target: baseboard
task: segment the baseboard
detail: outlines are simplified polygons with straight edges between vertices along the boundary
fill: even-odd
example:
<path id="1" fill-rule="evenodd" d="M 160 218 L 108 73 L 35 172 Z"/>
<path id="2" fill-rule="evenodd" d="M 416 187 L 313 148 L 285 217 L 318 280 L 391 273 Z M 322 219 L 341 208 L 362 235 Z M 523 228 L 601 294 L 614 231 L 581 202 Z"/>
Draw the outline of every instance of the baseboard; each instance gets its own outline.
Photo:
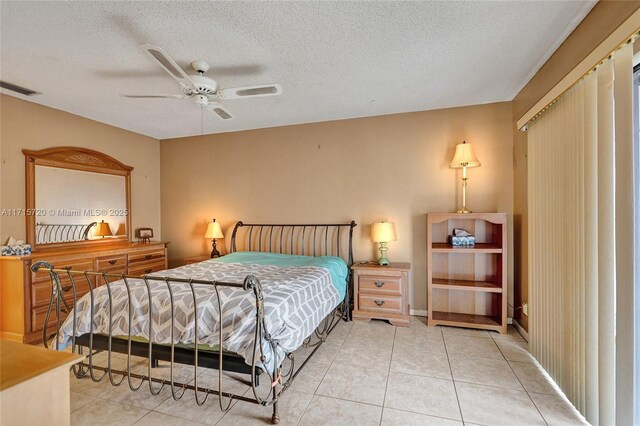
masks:
<path id="1" fill-rule="evenodd" d="M 527 342 L 529 341 L 529 337 L 527 331 L 515 320 L 513 320 L 513 325 L 516 329 Z"/>
<path id="2" fill-rule="evenodd" d="M 427 317 L 428 315 L 427 310 L 414 309 L 410 309 L 410 315 L 414 316 Z"/>

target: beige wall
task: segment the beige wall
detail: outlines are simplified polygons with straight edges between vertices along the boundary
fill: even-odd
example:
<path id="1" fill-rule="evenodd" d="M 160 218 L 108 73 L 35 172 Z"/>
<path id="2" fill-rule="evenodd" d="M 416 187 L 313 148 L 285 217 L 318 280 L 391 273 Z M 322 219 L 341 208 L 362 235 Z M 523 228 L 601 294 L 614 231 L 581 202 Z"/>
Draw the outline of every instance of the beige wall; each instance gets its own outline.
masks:
<path id="1" fill-rule="evenodd" d="M 160 237 L 160 149 L 158 140 L 137 134 L 68 113 L 4 95 L 0 95 L 0 153 L 0 209 L 16 209 L 25 208 L 25 164 L 22 152 L 24 148 L 37 150 L 57 146 L 77 146 L 96 150 L 111 156 L 127 165 L 134 167 L 132 174 L 132 225 L 134 229 L 140 227 L 152 227 L 156 233 L 156 237 Z M 22 240 L 26 237 L 25 218 L 4 216 L 0 223 L 0 242 L 4 244 L 10 235 Z"/>
<path id="2" fill-rule="evenodd" d="M 527 223 L 527 140 L 526 133 L 517 130 L 515 122 L 549 91 L 634 12 L 640 8 L 640 1 L 621 1 L 601 0 L 521 91 L 513 100 L 514 161 L 514 205 L 515 263 L 514 278 L 515 282 L 514 295 L 516 308 L 528 300 Z M 515 314 L 515 318 L 526 330 L 528 327 L 528 318 L 519 309 Z"/>
<path id="3" fill-rule="evenodd" d="M 389 244 L 389 259 L 412 262 L 411 306 L 415 309 L 426 309 L 426 212 L 455 211 L 460 186 L 459 173 L 448 167 L 456 145 L 464 139 L 472 144 L 483 166 L 469 171 L 469 207 L 476 211 L 500 211 L 511 213 L 513 204 L 512 115 L 511 102 L 486 105 L 292 126 L 161 141 L 162 230 L 164 238 L 170 241 L 169 254 L 174 263 L 177 259 L 210 251 L 209 243 L 203 239 L 207 221 L 215 217 L 221 222 L 228 238 L 233 224 L 238 220 L 246 221 L 307 223 L 357 220 L 358 226 L 354 236 L 356 260 L 374 258 L 376 249 L 369 239 L 369 224 L 384 219 L 396 222 L 398 241 Z"/>

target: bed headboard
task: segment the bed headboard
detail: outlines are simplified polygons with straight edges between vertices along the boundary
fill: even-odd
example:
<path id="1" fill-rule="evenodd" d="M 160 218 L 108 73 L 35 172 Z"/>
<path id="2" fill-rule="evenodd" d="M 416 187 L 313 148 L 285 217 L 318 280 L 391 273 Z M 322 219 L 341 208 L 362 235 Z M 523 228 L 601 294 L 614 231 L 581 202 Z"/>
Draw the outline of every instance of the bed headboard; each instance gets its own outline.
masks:
<path id="1" fill-rule="evenodd" d="M 97 225 L 97 222 L 92 222 L 88 224 L 54 224 L 36 223 L 35 234 L 36 232 L 36 244 L 43 244 L 67 242 L 87 241 L 89 238 L 89 232 L 93 226 Z"/>
<path id="2" fill-rule="evenodd" d="M 353 263 L 353 230 L 357 225 L 354 221 L 344 224 L 248 224 L 238 221 L 233 230 L 231 240 L 231 252 L 242 251 L 251 251 L 314 256 L 337 256 L 343 258 L 350 267 Z"/>

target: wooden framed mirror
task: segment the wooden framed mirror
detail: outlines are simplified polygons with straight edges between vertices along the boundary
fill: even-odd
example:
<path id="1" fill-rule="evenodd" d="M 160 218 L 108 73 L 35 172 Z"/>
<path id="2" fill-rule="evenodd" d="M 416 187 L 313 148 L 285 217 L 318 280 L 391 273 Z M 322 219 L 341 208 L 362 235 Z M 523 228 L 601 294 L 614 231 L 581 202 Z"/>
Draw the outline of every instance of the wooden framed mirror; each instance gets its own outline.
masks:
<path id="1" fill-rule="evenodd" d="M 100 244 L 131 241 L 131 174 L 132 168 L 105 154 L 84 148 L 72 147 L 56 147 L 37 151 L 23 149 L 25 157 L 26 191 L 26 227 L 27 241 L 34 249 L 54 246 L 58 247 L 76 245 Z"/>

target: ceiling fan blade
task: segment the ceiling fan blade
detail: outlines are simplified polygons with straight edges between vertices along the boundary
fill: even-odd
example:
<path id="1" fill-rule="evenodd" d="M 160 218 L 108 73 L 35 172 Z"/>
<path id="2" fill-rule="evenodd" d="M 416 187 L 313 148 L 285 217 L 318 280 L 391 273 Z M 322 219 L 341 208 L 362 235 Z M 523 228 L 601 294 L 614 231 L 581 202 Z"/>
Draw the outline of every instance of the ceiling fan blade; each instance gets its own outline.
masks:
<path id="1" fill-rule="evenodd" d="M 266 85 L 259 85 L 225 89 L 218 92 L 219 96 L 223 99 L 234 99 L 256 97 L 273 96 L 282 95 L 282 87 L 278 84 L 268 84 Z"/>
<path id="2" fill-rule="evenodd" d="M 221 105 L 217 103 L 212 103 L 207 106 L 207 109 L 210 111 L 219 118 L 223 120 L 227 120 L 235 118 Z"/>
<path id="3" fill-rule="evenodd" d="M 186 95 L 121 95 L 119 96 L 130 98 L 168 98 L 185 99 L 190 97 Z"/>
<path id="4" fill-rule="evenodd" d="M 190 87 L 194 85 L 194 83 L 184 71 L 164 50 L 159 47 L 147 43 L 143 45 L 144 49 L 148 52 L 151 57 L 155 59 L 160 66 L 172 77 L 180 84 L 184 87 Z"/>

